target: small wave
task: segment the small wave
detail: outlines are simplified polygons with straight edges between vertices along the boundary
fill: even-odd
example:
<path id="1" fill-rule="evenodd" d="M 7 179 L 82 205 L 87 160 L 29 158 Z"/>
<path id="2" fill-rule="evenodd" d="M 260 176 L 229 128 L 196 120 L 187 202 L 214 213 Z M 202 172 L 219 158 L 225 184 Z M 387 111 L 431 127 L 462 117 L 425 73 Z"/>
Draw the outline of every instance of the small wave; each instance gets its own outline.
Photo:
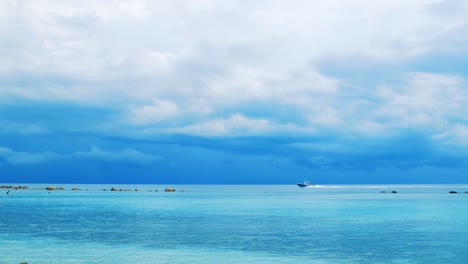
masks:
<path id="1" fill-rule="evenodd" d="M 308 188 L 318 188 L 333 189 L 338 188 L 336 189 L 341 188 L 339 189 L 344 188 L 352 188 L 354 187 L 346 186 L 330 185 L 312 185 L 305 187 Z"/>
<path id="2" fill-rule="evenodd" d="M 468 188 L 468 185 L 456 185 L 451 184 L 443 185 L 437 184 L 439 185 L 420 185 L 416 184 L 412 185 L 401 185 L 395 184 L 393 185 L 318 185 L 308 186 L 305 188 L 315 188 L 336 189 L 372 189 L 393 188 L 444 188 L 453 187 Z"/>

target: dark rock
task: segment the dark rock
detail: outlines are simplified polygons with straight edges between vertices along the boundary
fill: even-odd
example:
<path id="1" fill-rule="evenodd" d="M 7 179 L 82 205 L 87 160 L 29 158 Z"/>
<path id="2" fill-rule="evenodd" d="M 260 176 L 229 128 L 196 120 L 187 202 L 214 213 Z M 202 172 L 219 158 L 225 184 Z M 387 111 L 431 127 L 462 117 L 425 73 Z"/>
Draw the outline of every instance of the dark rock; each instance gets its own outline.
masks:
<path id="1" fill-rule="evenodd" d="M 171 188 L 165 188 L 165 192 L 175 192 L 175 189 Z"/>
<path id="2" fill-rule="evenodd" d="M 4 186 L 0 186 L 0 188 L 13 189 L 17 189 L 21 187 L 22 186 L 10 186 L 2 185 Z"/>
<path id="3" fill-rule="evenodd" d="M 116 188 L 112 187 L 111 190 L 112 191 L 118 191 Z"/>
<path id="4" fill-rule="evenodd" d="M 394 190 L 393 189 L 392 193 L 395 194 L 398 192 Z"/>
<path id="5" fill-rule="evenodd" d="M 457 192 L 455 191 L 449 191 L 450 194 L 457 194 Z"/>
<path id="6" fill-rule="evenodd" d="M 57 190 L 57 188 L 52 186 L 48 186 L 50 187 L 47 187 L 44 189 L 49 190 Z"/>
<path id="7" fill-rule="evenodd" d="M 75 188 L 77 187 L 70 189 L 73 191 L 82 190 L 79 188 Z"/>

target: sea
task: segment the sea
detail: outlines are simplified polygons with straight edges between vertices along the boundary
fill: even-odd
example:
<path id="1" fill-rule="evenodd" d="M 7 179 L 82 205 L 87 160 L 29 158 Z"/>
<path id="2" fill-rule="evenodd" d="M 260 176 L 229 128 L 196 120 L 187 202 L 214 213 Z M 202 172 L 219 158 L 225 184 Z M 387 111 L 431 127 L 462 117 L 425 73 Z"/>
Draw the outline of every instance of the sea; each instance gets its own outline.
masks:
<path id="1" fill-rule="evenodd" d="M 30 187 L 22 190 L 0 189 L 0 263 L 10 264 L 65 263 L 352 263 L 468 263 L 468 192 L 468 185 L 322 185 L 304 188 L 289 185 L 54 185 L 66 189 L 49 191 L 42 189 L 49 184 L 20 184 Z M 166 187 L 174 188 L 176 192 L 163 192 Z M 110 191 L 111 187 L 131 191 Z M 74 187 L 82 189 L 72 191 Z"/>

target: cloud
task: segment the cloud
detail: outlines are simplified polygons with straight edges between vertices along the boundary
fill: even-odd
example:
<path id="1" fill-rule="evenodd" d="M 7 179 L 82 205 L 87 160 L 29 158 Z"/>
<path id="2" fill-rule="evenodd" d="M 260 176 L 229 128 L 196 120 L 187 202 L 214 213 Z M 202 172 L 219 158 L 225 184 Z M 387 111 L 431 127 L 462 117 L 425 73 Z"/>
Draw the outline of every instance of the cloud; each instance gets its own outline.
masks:
<path id="1" fill-rule="evenodd" d="M 166 144 L 180 144 L 182 148 L 195 145 L 245 155 L 250 150 L 286 156 L 306 166 L 346 168 L 366 160 L 374 167 L 400 162 L 401 167 L 437 163 L 451 146 L 466 146 L 468 101 L 466 68 L 468 3 L 464 1 L 425 0 L 343 1 L 214 1 L 152 1 L 138 0 L 116 1 L 77 1 L 39 0 L 35 1 L 0 2 L 0 61 L 0 144 L 20 135 L 34 135 L 28 138 L 41 152 L 1 148 L 1 158 L 12 164 L 32 164 L 58 159 L 87 159 L 95 161 L 153 163 L 161 156 L 149 153 L 136 140 L 160 140 Z M 418 138 L 425 139 L 413 147 L 430 154 L 398 152 L 388 156 L 395 144 L 408 144 Z M 52 148 L 49 141 L 68 133 L 81 137 L 79 143 L 72 142 Z M 301 150 L 281 141 L 307 144 L 320 141 L 323 148 L 331 147 L 330 153 L 320 149 Z M 101 145 L 101 139 L 121 136 L 126 139 L 122 145 Z M 360 145 L 352 142 L 363 142 L 363 146 L 373 149 L 368 156 L 360 152 Z M 437 58 L 445 58 L 450 65 L 439 65 Z M 107 146 L 82 151 L 83 146 Z M 452 64 L 452 58 L 457 58 L 458 66 Z M 378 153 L 378 145 L 386 150 Z M 273 138 L 279 142 L 265 143 Z M 436 68 L 427 61 L 437 62 Z M 171 137 L 184 140 L 165 140 Z M 229 144 L 218 143 L 230 139 Z"/>
<path id="2" fill-rule="evenodd" d="M 169 132 L 174 133 L 202 136 L 212 136 L 219 137 L 232 136 L 236 137 L 241 136 L 264 135 L 283 133 L 297 133 L 312 132 L 312 129 L 298 127 L 293 124 L 281 124 L 273 122 L 267 119 L 259 118 L 250 118 L 240 114 L 234 114 L 227 118 L 223 118 L 215 119 L 182 127 L 170 129 Z"/>
<path id="3" fill-rule="evenodd" d="M 151 105 L 146 105 L 133 107 L 130 113 L 130 120 L 137 124 L 150 124 L 155 123 L 169 119 L 174 117 L 178 115 L 180 111 L 178 106 L 173 102 L 171 101 L 155 99 Z"/>
<path id="4" fill-rule="evenodd" d="M 459 148 L 455 151 L 448 148 L 441 148 L 432 142 L 430 137 L 424 134 L 411 132 L 406 134 L 383 140 L 379 139 L 360 139 L 358 142 L 352 139 L 340 138 L 339 139 L 325 138 L 317 142 L 298 142 L 287 144 L 288 152 L 291 153 L 290 158 L 296 163 L 300 165 L 312 168 L 347 170 L 364 170 L 393 169 L 404 170 L 425 167 L 452 168 L 458 168 L 466 166 L 466 151 Z"/>
<path id="5" fill-rule="evenodd" d="M 376 95 L 376 101 L 379 103 L 371 114 L 372 120 L 382 120 L 380 123 L 384 129 L 417 129 L 433 135 L 441 133 L 443 131 L 451 130 L 468 120 L 463 113 L 468 111 L 468 94 L 466 91 L 466 81 L 464 77 L 447 74 L 437 74 L 416 72 L 407 75 L 403 84 L 390 86 L 382 86 L 377 88 Z"/>
<path id="6" fill-rule="evenodd" d="M 69 154 L 61 154 L 49 151 L 33 153 L 27 152 L 15 151 L 9 148 L 4 147 L 0 147 L 0 158 L 13 165 L 35 165 L 57 160 L 89 159 L 112 162 L 124 162 L 140 164 L 149 164 L 153 162 L 157 162 L 162 159 L 160 156 L 149 154 L 133 149 L 127 148 L 117 151 L 110 151 L 101 149 L 97 147 L 93 146 L 90 151 L 79 151 Z"/>
<path id="7" fill-rule="evenodd" d="M 463 124 L 457 123 L 444 130 L 437 134 L 433 135 L 434 141 L 442 143 L 449 146 L 454 150 L 459 152 L 465 148 L 468 144 L 468 127 L 464 122 Z"/>
<path id="8" fill-rule="evenodd" d="M 384 101 L 379 110 L 379 114 L 394 119 L 403 124 L 412 125 L 429 125 L 433 126 L 435 122 L 440 122 L 447 119 L 464 118 L 461 114 L 468 102 L 468 93 L 466 92 L 464 79 L 459 76 L 441 74 L 419 73 L 410 73 L 406 79 L 407 83 L 401 86 L 393 87 L 384 86 L 378 87 L 377 94 Z"/>
<path id="9" fill-rule="evenodd" d="M 339 81 L 321 74 L 316 65 L 357 60 L 381 63 L 403 63 L 410 59 L 446 49 L 450 52 L 461 52 L 468 39 L 462 37 L 466 27 L 467 4 L 462 1 L 388 1 L 378 2 L 357 0 L 317 2 L 299 1 L 292 4 L 284 2 L 244 1 L 229 4 L 210 1 L 194 4 L 189 1 L 166 2 L 162 1 L 68 1 L 42 0 L 17 3 L 2 3 L 0 10 L 7 15 L 1 17 L 3 26 L 0 32 L 8 45 L 1 45 L 2 62 L 0 73 L 2 77 L 23 79 L 34 78 L 33 85 L 25 85 L 18 80 L 11 86 L 7 95 L 31 98 L 39 100 L 63 100 L 95 103 L 125 97 L 125 107 L 138 103 L 149 103 L 158 98 L 170 99 L 178 97 L 185 101 L 200 93 L 208 104 L 236 103 L 258 100 L 300 102 L 303 95 L 322 89 L 328 90 L 331 83 Z"/>
<path id="10" fill-rule="evenodd" d="M 44 134 L 49 132 L 48 130 L 43 128 L 43 127 L 33 124 L 12 123 L 8 123 L 4 122 L 3 123 L 0 127 L 0 134 L 22 134 L 27 135 Z"/>
<path id="11" fill-rule="evenodd" d="M 272 126 L 271 122 L 265 119 L 251 119 L 239 114 L 235 114 L 226 119 L 217 119 L 208 121 L 198 124 L 192 125 L 175 130 L 181 133 L 186 133 L 198 135 L 223 136 L 234 134 L 249 134 L 264 133 L 271 130 Z"/>
<path id="12" fill-rule="evenodd" d="M 61 155 L 49 151 L 37 153 L 23 152 L 18 152 L 14 151 L 10 148 L 0 147 L 0 158 L 2 158 L 11 164 L 16 165 L 31 165 L 38 164 L 54 160 L 60 159 Z"/>
<path id="13" fill-rule="evenodd" d="M 2 63 L 0 67 L 0 94 L 3 100 L 61 101 L 66 103 L 95 104 L 115 109 L 137 126 L 149 126 L 174 117 L 186 126 L 191 126 L 187 120 L 202 123 L 219 117 L 244 112 L 241 108 L 260 103 L 267 104 L 290 115 L 278 117 L 276 112 L 272 119 L 300 124 L 305 121 L 315 127 L 341 128 L 349 125 L 350 113 L 358 112 L 374 103 L 368 101 L 374 87 L 357 87 L 346 79 L 328 76 L 318 69 L 324 64 L 347 63 L 351 69 L 355 63 L 397 65 L 403 64 L 410 60 L 440 52 L 452 54 L 463 51 L 468 38 L 464 38 L 468 5 L 463 1 L 385 1 L 377 3 L 362 0 L 317 2 L 299 1 L 292 4 L 284 2 L 244 1 L 220 4 L 217 0 L 194 4 L 189 1 L 166 2 L 160 1 L 107 1 L 103 3 L 92 1 L 68 1 L 43 0 L 1 4 L 2 25 L 0 32 L 7 43 L 0 48 Z M 379 127 L 377 120 L 356 120 L 364 127 Z M 421 113 L 414 121 L 422 123 L 427 116 Z M 382 108 L 382 116 L 389 110 Z M 421 86 L 413 82 L 412 87 Z"/>
<path id="14" fill-rule="evenodd" d="M 147 164 L 161 160 L 160 156 L 153 155 L 141 152 L 137 150 L 133 149 L 125 149 L 118 151 L 111 151 L 103 150 L 97 147 L 93 146 L 90 151 L 84 152 L 79 151 L 75 152 L 73 156 L 77 158 L 84 159 L 94 159 L 103 161 L 116 162 L 127 162 L 134 163 Z"/>

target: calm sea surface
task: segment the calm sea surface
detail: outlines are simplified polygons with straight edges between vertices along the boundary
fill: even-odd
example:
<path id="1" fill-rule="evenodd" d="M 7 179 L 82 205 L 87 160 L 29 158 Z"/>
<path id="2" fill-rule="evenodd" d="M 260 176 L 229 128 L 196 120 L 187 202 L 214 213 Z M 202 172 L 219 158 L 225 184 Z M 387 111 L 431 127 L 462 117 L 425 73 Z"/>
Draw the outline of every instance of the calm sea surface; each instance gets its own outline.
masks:
<path id="1" fill-rule="evenodd" d="M 299 188 L 293 185 L 202 186 L 192 185 L 179 186 L 149 185 L 58 185 L 67 189 L 63 191 L 49 191 L 37 189 L 48 185 L 29 185 L 29 190 L 14 190 L 0 189 L 0 263 L 98 263 L 468 263 L 468 194 L 462 193 L 468 190 L 467 185 L 396 185 L 392 186 L 376 185 L 371 186 L 359 185 L 320 186 L 316 188 Z M 112 187 L 133 189 L 138 188 L 139 192 L 118 192 L 102 191 Z M 173 193 L 163 193 L 164 187 L 174 187 L 177 191 Z M 74 187 L 80 187 L 82 191 L 70 191 Z M 448 194 L 452 189 L 458 194 Z M 387 193 L 396 189 L 397 194 Z"/>

